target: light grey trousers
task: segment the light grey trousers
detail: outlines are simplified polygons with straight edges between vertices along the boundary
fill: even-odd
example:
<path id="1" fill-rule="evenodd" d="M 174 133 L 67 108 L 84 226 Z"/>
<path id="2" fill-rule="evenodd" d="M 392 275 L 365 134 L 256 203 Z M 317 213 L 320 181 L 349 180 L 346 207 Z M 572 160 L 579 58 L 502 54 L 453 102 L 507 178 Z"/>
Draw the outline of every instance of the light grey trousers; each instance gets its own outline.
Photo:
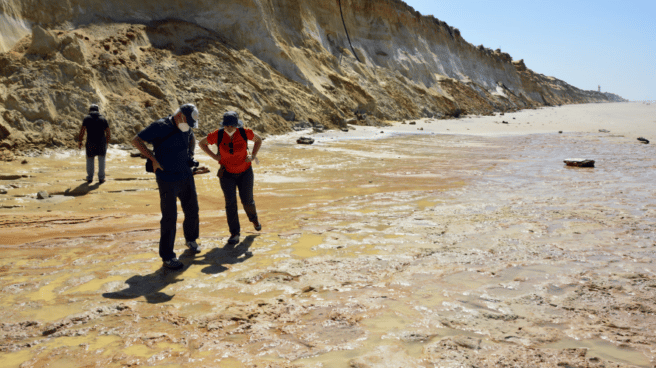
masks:
<path id="1" fill-rule="evenodd" d="M 94 165 L 95 162 L 94 157 L 87 156 L 86 161 L 86 166 L 87 174 L 86 181 L 92 181 L 95 168 Z M 105 181 L 105 162 L 106 156 L 95 156 L 98 157 L 98 181 Z"/>

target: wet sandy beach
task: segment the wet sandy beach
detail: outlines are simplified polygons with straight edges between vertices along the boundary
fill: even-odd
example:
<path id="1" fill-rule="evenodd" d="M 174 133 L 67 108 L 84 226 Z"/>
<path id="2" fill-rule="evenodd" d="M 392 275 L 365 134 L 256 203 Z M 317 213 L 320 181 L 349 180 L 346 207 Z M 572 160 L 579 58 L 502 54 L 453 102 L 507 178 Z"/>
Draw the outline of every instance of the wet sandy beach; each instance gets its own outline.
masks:
<path id="1" fill-rule="evenodd" d="M 570 107 L 531 110 L 495 117 L 466 117 L 459 121 L 425 121 L 317 135 L 315 145 L 295 145 L 295 135 L 265 139 L 256 168 L 255 198 L 264 230 L 255 232 L 240 209 L 243 242 L 233 247 L 225 246 L 228 235 L 215 165 L 200 151 L 197 158 L 213 172 L 196 176 L 201 213 L 200 255 L 185 254 L 179 212 L 176 251 L 186 266 L 180 273 L 162 269 L 157 250 L 160 217 L 156 182 L 143 168 L 143 161 L 116 147 L 108 154 L 107 183 L 84 184 L 84 155 L 67 151 L 1 163 L 0 246 L 1 334 L 0 357 L 5 367 L 150 366 L 185 367 L 603 367 L 655 367 L 656 361 L 656 150 L 653 144 L 640 144 L 635 135 L 656 139 L 654 106 L 609 104 L 577 107 L 583 111 L 599 111 L 598 122 L 563 130 Z M 565 167 L 563 158 L 586 157 L 596 160 L 595 168 Z M 637 109 L 648 118 L 627 125 L 618 119 Z M 39 201 L 35 193 L 46 189 L 51 197 Z M 565 117 L 550 125 L 547 119 L 560 115 Z"/>

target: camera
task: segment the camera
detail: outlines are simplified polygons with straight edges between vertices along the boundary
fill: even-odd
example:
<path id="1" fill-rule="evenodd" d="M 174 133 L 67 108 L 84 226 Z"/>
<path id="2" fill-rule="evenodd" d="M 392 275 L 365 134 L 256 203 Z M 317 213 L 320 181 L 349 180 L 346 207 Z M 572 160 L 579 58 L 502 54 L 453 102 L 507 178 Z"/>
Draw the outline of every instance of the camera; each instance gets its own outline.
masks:
<path id="1" fill-rule="evenodd" d="M 193 169 L 198 167 L 199 166 L 199 162 L 194 159 L 193 157 L 189 157 L 188 162 L 188 166 Z"/>

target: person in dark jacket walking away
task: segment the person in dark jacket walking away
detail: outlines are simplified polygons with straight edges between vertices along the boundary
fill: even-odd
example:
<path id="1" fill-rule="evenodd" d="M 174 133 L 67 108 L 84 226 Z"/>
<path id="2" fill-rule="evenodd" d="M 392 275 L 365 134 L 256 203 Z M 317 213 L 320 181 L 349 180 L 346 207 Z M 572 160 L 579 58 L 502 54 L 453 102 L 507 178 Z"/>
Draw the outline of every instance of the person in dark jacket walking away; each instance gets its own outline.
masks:
<path id="1" fill-rule="evenodd" d="M 199 247 L 196 241 L 199 236 L 199 208 L 195 183 L 190 164 L 190 154 L 195 146 L 195 139 L 190 127 L 198 128 L 198 109 L 192 104 L 184 104 L 173 115 L 157 120 L 140 132 L 133 138 L 132 143 L 146 158 L 152 161 L 154 171 L 159 190 L 161 211 L 159 251 L 164 267 L 175 270 L 183 269 L 184 264 L 178 260 L 174 251 L 177 215 L 177 198 L 179 198 L 184 215 L 183 229 L 187 247 L 194 253 L 200 253 Z M 146 147 L 145 142 L 152 143 L 154 148 L 154 153 Z"/>
<path id="2" fill-rule="evenodd" d="M 100 114 L 98 105 L 92 104 L 89 109 L 89 114 L 84 118 L 78 139 L 79 143 L 78 148 L 81 148 L 85 133 L 87 133 L 86 146 L 86 165 L 87 175 L 86 180 L 89 185 L 92 181 L 95 169 L 94 166 L 96 155 L 98 158 L 98 179 L 100 184 L 105 183 L 105 171 L 107 144 L 110 140 L 111 135 L 109 125 L 104 116 Z"/>
<path id="3" fill-rule="evenodd" d="M 262 139 L 250 129 L 243 129 L 243 122 L 239 120 L 237 112 L 229 111 L 223 115 L 222 128 L 211 133 L 199 142 L 200 148 L 221 165 L 218 175 L 224 196 L 227 221 L 230 233 L 228 244 L 233 245 L 239 243 L 240 231 L 236 193 L 238 189 L 243 208 L 247 215 L 249 220 L 257 231 L 261 230 L 262 226 L 259 222 L 253 196 L 254 174 L 250 163 L 255 160 L 262 143 Z M 213 153 L 207 145 L 218 144 L 218 154 Z M 252 154 L 248 154 L 248 140 L 252 140 L 254 144 Z"/>

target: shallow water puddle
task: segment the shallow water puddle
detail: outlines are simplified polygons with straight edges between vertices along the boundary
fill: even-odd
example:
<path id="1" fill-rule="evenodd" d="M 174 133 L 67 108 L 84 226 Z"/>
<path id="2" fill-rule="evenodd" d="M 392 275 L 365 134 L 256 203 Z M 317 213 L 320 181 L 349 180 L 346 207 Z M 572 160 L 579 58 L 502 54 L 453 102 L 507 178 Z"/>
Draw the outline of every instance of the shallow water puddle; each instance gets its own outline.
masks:
<path id="1" fill-rule="evenodd" d="M 299 257 L 304 258 L 316 256 L 320 250 L 315 248 L 317 246 L 323 243 L 323 236 L 319 235 L 311 234 L 303 234 L 292 246 L 293 249 L 292 254 Z"/>
<path id="2" fill-rule="evenodd" d="M 561 349 L 584 348 L 588 349 L 588 356 L 600 358 L 611 361 L 624 363 L 642 367 L 653 367 L 648 358 L 643 354 L 631 349 L 625 349 L 603 340 L 593 339 L 584 340 L 564 339 L 557 342 L 540 346 L 540 348 L 553 349 Z"/>

